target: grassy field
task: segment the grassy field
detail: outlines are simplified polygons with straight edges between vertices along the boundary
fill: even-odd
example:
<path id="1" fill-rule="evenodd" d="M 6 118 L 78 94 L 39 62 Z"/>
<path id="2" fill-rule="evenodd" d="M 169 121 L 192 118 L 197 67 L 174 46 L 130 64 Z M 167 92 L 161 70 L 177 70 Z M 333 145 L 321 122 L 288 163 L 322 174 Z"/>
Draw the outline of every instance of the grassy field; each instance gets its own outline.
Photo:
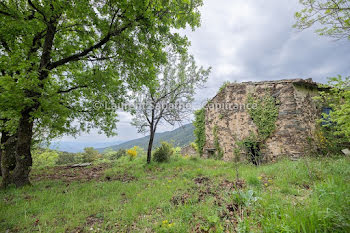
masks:
<path id="1" fill-rule="evenodd" d="M 194 158 L 175 157 L 168 163 L 145 165 L 145 158 L 140 158 L 130 161 L 127 157 L 123 157 L 112 164 L 96 164 L 90 167 L 73 169 L 60 167 L 33 170 L 32 176 L 33 186 L 20 189 L 11 188 L 6 191 L 0 191 L 0 232 L 350 232 L 350 158 L 308 158 L 297 161 L 283 160 L 276 163 L 257 167 L 245 164 L 236 165 L 227 162 Z M 237 180 L 236 167 L 239 172 Z"/>

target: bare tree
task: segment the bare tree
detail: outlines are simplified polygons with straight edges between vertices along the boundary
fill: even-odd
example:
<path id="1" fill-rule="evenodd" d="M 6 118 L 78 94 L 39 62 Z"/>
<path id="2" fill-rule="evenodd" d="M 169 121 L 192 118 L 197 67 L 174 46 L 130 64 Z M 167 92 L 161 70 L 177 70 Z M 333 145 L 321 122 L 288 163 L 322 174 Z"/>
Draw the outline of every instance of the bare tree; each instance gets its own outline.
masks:
<path id="1" fill-rule="evenodd" d="M 137 127 L 138 131 L 144 133 L 149 132 L 149 141 L 147 153 L 147 163 L 150 163 L 152 151 L 153 142 L 157 127 L 161 122 L 165 122 L 171 125 L 180 124 L 188 116 L 192 113 L 191 105 L 196 88 L 202 87 L 208 77 L 211 68 L 205 69 L 202 67 L 198 68 L 195 63 L 193 56 L 171 54 L 169 56 L 167 65 L 160 67 L 157 80 L 153 83 L 143 87 L 134 95 L 135 99 L 134 117 L 133 118 L 132 124 Z"/>
<path id="2" fill-rule="evenodd" d="M 297 21 L 294 27 L 303 30 L 308 28 L 316 24 L 321 25 L 321 28 L 317 29 L 316 32 L 321 35 L 329 36 L 338 39 L 350 39 L 350 0 L 300 0 L 299 2 L 305 7 L 298 12 L 294 13 Z"/>

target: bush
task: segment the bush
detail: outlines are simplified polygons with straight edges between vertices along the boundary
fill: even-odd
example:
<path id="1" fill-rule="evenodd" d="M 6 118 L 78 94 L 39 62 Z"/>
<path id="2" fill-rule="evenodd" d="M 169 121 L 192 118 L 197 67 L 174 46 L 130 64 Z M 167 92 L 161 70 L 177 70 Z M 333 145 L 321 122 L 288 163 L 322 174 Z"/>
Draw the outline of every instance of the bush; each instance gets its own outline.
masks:
<path id="1" fill-rule="evenodd" d="M 55 151 L 47 149 L 48 150 L 37 150 L 32 153 L 33 161 L 33 166 L 36 167 L 41 167 L 54 166 L 56 163 L 58 159 L 58 153 Z"/>
<path id="2" fill-rule="evenodd" d="M 82 155 L 83 157 L 83 162 L 92 162 L 98 159 L 100 156 L 99 152 L 92 147 L 86 147 L 88 148 L 84 148 L 84 151 Z"/>
<path id="3" fill-rule="evenodd" d="M 58 159 L 56 162 L 57 165 L 63 165 L 76 163 L 80 162 L 80 157 L 75 154 L 76 153 L 63 152 L 59 152 Z"/>
<path id="4" fill-rule="evenodd" d="M 333 151 L 337 152 L 337 149 L 341 149 L 349 146 L 350 136 L 350 76 L 343 78 L 339 75 L 338 77 L 330 78 L 328 84 L 329 85 L 325 85 L 325 91 L 320 92 L 320 96 L 315 98 L 321 106 L 331 110 L 328 112 L 324 112 L 322 118 L 319 123 L 321 123 L 322 129 L 318 133 L 322 135 L 316 135 L 315 139 L 321 142 L 320 148 L 325 150 L 327 155 L 335 152 Z"/>
<path id="5" fill-rule="evenodd" d="M 172 145 L 166 142 L 162 142 L 160 147 L 157 148 L 153 154 L 153 160 L 156 162 L 165 162 L 169 161 L 170 157 L 173 153 L 173 150 Z"/>
<path id="6" fill-rule="evenodd" d="M 126 155 L 126 150 L 124 149 L 120 149 L 117 151 L 115 151 L 111 149 L 107 149 L 103 154 L 103 156 L 105 159 L 112 160 L 116 160 Z"/>

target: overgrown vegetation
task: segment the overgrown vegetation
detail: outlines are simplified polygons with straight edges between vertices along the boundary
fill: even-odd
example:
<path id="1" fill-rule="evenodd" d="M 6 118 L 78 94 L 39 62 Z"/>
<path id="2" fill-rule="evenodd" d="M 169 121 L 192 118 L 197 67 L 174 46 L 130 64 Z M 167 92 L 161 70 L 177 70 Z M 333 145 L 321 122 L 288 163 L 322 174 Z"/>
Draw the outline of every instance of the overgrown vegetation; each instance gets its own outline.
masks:
<path id="1" fill-rule="evenodd" d="M 328 85 L 324 85 L 327 89 L 324 91 L 320 92 L 320 96 L 317 100 L 321 101 L 322 105 L 330 108 L 331 110 L 329 114 L 324 114 L 321 122 L 324 128 L 328 128 L 334 130 L 332 133 L 345 141 L 350 141 L 350 76 L 343 78 L 339 76 L 329 79 Z"/>
<path id="2" fill-rule="evenodd" d="M 153 160 L 158 163 L 165 162 L 169 161 L 172 154 L 173 154 L 173 150 L 172 145 L 166 142 L 162 142 L 160 147 L 159 147 L 154 151 L 153 156 Z"/>
<path id="3" fill-rule="evenodd" d="M 195 114 L 195 120 L 193 123 L 193 124 L 195 127 L 194 132 L 195 138 L 195 142 L 197 146 L 199 155 L 202 156 L 203 154 L 203 150 L 206 142 L 205 127 L 205 108 L 202 108 L 202 109 L 195 111 L 194 116 Z"/>
<path id="4" fill-rule="evenodd" d="M 154 163 L 144 165 L 146 154 L 144 153 L 131 161 L 125 155 L 115 162 L 103 165 L 97 164 L 89 168 L 73 169 L 60 169 L 56 167 L 44 169 L 34 168 L 31 177 L 33 185 L 20 189 L 11 188 L 0 192 L 0 232 L 78 232 L 195 232 L 350 232 L 350 182 L 350 158 L 304 158 L 298 161 L 282 160 L 276 163 L 257 166 L 239 163 L 238 168 L 240 176 L 239 182 L 235 182 L 236 172 L 236 164 L 212 159 L 187 159 L 176 153 L 171 157 L 168 163 Z M 90 181 L 85 180 L 86 176 L 92 177 Z"/>
<path id="5" fill-rule="evenodd" d="M 271 96 L 272 95 L 267 94 L 261 98 L 262 97 L 254 97 L 251 93 L 248 97 L 247 102 L 250 106 L 255 106 L 248 109 L 248 111 L 254 123 L 257 127 L 257 138 L 261 141 L 265 141 L 271 134 L 275 129 L 276 125 L 275 125 L 278 115 L 278 108 L 277 104 L 278 100 Z"/>
<path id="6" fill-rule="evenodd" d="M 136 146 L 129 149 L 128 152 L 132 151 L 132 155 L 125 150 L 121 149 L 122 150 L 115 151 L 111 149 L 108 149 L 102 153 L 100 153 L 92 147 L 88 147 L 84 149 L 84 152 L 73 153 L 67 152 L 58 151 L 49 149 L 40 149 L 40 148 L 33 150 L 32 154 L 33 158 L 33 167 L 37 168 L 41 168 L 53 166 L 57 165 L 58 166 L 62 166 L 88 162 L 89 163 L 99 163 L 112 162 L 117 160 L 124 156 L 128 155 L 133 158 L 144 153 L 144 150 L 141 148 Z"/>
<path id="7" fill-rule="evenodd" d="M 213 128 L 214 144 L 215 149 L 214 158 L 217 159 L 222 159 L 224 155 L 224 152 L 220 145 L 220 142 L 219 142 L 217 125 L 216 124 Z"/>
<path id="8" fill-rule="evenodd" d="M 225 89 L 230 83 L 230 81 L 224 81 L 220 88 L 219 89 L 218 93 L 219 93 Z"/>
<path id="9" fill-rule="evenodd" d="M 343 78 L 340 76 L 334 78 L 330 78 L 328 85 L 322 85 L 323 91 L 319 91 L 319 96 L 314 97 L 314 99 L 318 105 L 319 109 L 323 109 L 322 118 L 316 122 L 317 126 L 313 136 L 309 140 L 309 151 L 314 154 L 328 156 L 335 154 L 340 154 L 342 149 L 350 146 L 350 77 Z"/>
<path id="10" fill-rule="evenodd" d="M 257 128 L 257 133 L 251 132 L 249 136 L 238 143 L 238 145 L 246 151 L 248 155 L 248 160 L 250 160 L 253 164 L 258 165 L 261 163 L 262 159 L 261 149 L 262 149 L 267 138 L 272 134 L 275 129 L 276 125 L 275 124 L 277 120 L 278 114 L 278 100 L 274 98 L 268 94 L 262 97 L 256 97 L 249 93 L 247 100 L 247 106 L 251 106 L 248 108 L 248 112 Z"/>

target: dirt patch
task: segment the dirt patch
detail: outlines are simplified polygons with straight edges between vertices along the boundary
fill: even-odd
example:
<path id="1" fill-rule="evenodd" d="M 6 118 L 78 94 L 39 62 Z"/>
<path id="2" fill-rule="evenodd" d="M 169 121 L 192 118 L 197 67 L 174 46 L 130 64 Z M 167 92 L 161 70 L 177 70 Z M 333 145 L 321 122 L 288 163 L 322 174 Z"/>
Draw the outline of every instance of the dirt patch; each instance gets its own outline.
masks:
<path id="1" fill-rule="evenodd" d="M 122 173 L 124 174 L 119 174 L 112 176 L 107 176 L 104 178 L 108 181 L 112 181 L 115 180 L 120 181 L 124 183 L 132 182 L 133 181 L 137 180 L 137 178 L 133 176 L 128 174 L 129 173 Z"/>
<path id="2" fill-rule="evenodd" d="M 183 193 L 185 194 L 174 196 L 172 197 L 171 202 L 172 204 L 176 206 L 179 205 L 183 205 L 188 202 L 189 197 L 190 199 L 190 194 L 186 193 Z"/>
<path id="3" fill-rule="evenodd" d="M 194 183 L 198 185 L 204 185 L 209 183 L 210 182 L 210 178 L 209 177 L 199 176 L 201 177 L 197 177 L 193 179 Z"/>
<path id="4" fill-rule="evenodd" d="M 33 181 L 48 180 L 59 180 L 70 183 L 70 182 L 77 181 L 101 180 L 104 174 L 104 171 L 112 165 L 109 164 L 100 164 L 96 166 L 86 167 L 79 167 L 73 168 L 65 166 L 63 168 L 63 166 L 48 168 L 44 171 L 40 173 L 34 174 L 31 175 L 31 180 Z"/>
<path id="5" fill-rule="evenodd" d="M 98 225 L 100 225 L 104 222 L 104 218 L 102 216 L 98 216 L 97 214 L 93 215 L 92 215 L 86 218 L 86 226 L 91 227 Z"/>
<path id="6" fill-rule="evenodd" d="M 223 188 L 221 189 L 230 190 L 234 190 L 236 185 L 235 184 L 235 183 L 226 179 L 222 181 L 219 185 L 219 187 Z"/>
<path id="7" fill-rule="evenodd" d="M 104 220 L 103 216 L 101 216 L 98 214 L 93 214 L 95 215 L 91 215 L 86 218 L 85 223 L 83 226 L 79 226 L 75 228 L 72 230 L 66 230 L 66 233 L 77 233 L 96 232 L 100 232 L 99 226 L 103 224 Z"/>
<path id="8" fill-rule="evenodd" d="M 224 222 L 225 228 L 230 228 L 230 224 L 232 226 L 234 226 L 238 224 L 237 215 L 240 215 L 242 211 L 241 210 L 240 206 L 237 204 L 227 204 L 224 209 L 221 210 L 219 214 L 219 216 Z"/>
<path id="9" fill-rule="evenodd" d="M 235 180 L 234 185 L 235 183 L 235 188 L 237 189 L 241 189 L 245 188 L 246 185 L 245 180 L 241 179 L 237 179 L 239 180 Z"/>
<path id="10" fill-rule="evenodd" d="M 212 190 L 210 187 L 205 188 L 207 189 L 203 189 L 199 190 L 198 197 L 198 202 L 204 201 L 208 196 L 214 196 L 218 197 L 219 196 L 217 192 L 213 191 Z"/>

